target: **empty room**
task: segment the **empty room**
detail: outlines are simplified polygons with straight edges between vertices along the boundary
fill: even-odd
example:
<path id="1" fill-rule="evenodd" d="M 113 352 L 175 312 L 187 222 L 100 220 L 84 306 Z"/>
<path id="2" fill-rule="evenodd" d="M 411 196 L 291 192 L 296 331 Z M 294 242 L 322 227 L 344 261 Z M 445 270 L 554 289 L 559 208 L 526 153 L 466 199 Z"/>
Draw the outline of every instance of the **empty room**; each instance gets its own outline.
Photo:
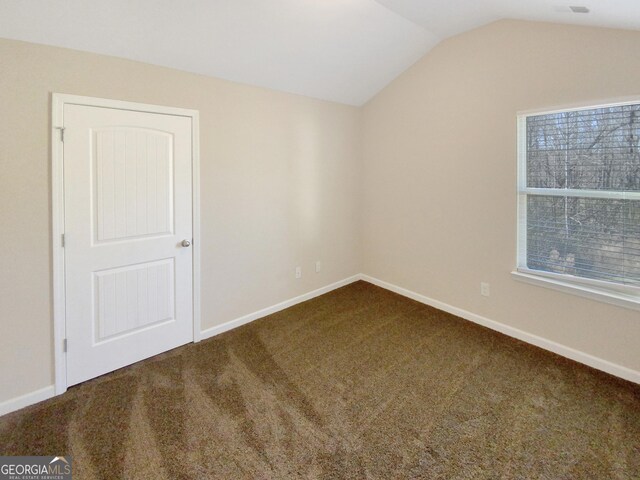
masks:
<path id="1" fill-rule="evenodd" d="M 577 3 L 541 0 L 0 0 L 0 318 L 0 479 L 567 479 L 640 479 L 640 3 L 634 0 L 591 0 Z"/>

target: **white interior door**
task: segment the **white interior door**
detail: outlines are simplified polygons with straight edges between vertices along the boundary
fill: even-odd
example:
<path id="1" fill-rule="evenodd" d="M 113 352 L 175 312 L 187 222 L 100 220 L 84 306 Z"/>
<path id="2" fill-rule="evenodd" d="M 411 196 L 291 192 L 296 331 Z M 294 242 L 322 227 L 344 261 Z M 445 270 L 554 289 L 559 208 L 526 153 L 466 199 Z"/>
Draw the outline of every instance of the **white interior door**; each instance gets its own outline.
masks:
<path id="1" fill-rule="evenodd" d="M 65 104 L 64 109 L 64 157 L 65 265 L 67 358 L 67 385 L 73 385 L 184 344 L 193 340 L 192 231 L 192 120 L 187 117 L 81 105 Z"/>

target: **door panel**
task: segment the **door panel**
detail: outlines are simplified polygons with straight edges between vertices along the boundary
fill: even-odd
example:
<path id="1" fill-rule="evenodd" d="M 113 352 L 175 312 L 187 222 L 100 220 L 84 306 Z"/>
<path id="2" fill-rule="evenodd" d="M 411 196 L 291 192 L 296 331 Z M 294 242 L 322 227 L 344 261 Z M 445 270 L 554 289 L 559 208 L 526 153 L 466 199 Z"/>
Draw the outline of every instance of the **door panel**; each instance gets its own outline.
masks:
<path id="1" fill-rule="evenodd" d="M 116 338 L 145 326 L 152 325 L 162 322 L 175 320 L 174 299 L 174 258 L 164 260 L 119 268 L 110 269 L 94 273 L 94 284 L 96 288 L 94 310 L 94 320 L 95 342 Z"/>
<path id="2" fill-rule="evenodd" d="M 182 247 L 182 240 L 192 240 L 192 182 L 191 119 L 186 117 L 77 105 L 64 105 L 65 140 L 64 145 L 66 321 L 67 341 L 67 382 L 72 385 L 173 348 L 193 340 L 192 248 Z"/>
<path id="3" fill-rule="evenodd" d="M 94 131 L 95 161 L 93 172 L 95 216 L 95 243 L 113 240 L 130 239 L 147 235 L 169 234 L 173 233 L 173 194 L 172 190 L 173 178 L 173 136 L 166 133 L 132 128 L 108 128 Z"/>

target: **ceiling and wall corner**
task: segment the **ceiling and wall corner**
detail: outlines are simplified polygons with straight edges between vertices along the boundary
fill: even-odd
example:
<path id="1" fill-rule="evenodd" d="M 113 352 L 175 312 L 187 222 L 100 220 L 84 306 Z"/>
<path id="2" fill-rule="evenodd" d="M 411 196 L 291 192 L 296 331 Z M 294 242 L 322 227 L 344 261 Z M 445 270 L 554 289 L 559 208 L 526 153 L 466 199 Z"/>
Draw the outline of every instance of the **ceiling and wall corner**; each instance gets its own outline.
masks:
<path id="1" fill-rule="evenodd" d="M 361 105 L 438 42 L 429 32 L 371 0 L 217 0 L 166 1 L 148 0 L 110 0 L 106 2 L 92 0 L 12 1 L 0 0 L 0 37 L 39 43 L 114 56 L 315 98 L 353 105 Z"/>
<path id="2" fill-rule="evenodd" d="M 362 0 L 182 0 L 111 0 L 107 2 L 95 0 L 0 0 L 0 37 L 50 45 L 114 56 L 296 94 L 357 106 L 364 104 L 443 39 L 499 19 L 508 18 L 640 30 L 640 3 L 635 0 L 589 0 L 583 5 L 583 0 Z M 587 6 L 589 14 L 573 13 L 569 6 Z"/>
<path id="3" fill-rule="evenodd" d="M 624 29 L 640 29 L 640 3 L 634 0 L 529 0 L 523 1 L 501 0 L 376 0 L 381 4 L 400 15 L 432 32 L 440 40 L 500 19 L 514 19 Z M 586 7 L 588 14 L 583 14 L 580 7 Z"/>
<path id="4" fill-rule="evenodd" d="M 361 112 L 358 108 L 255 87 L 118 58 L 0 38 L 0 170 L 0 243 L 13 246 L 0 252 L 0 414 L 6 401 L 32 396 L 53 382 L 51 179 L 50 141 L 54 133 L 51 129 L 51 92 L 55 92 L 199 110 L 200 115 L 201 289 L 202 327 L 204 332 L 357 274 L 360 270 L 360 205 Z M 315 273 L 315 262 L 322 261 L 322 272 Z M 297 266 L 302 267 L 302 278 L 293 275 Z"/>
<path id="5" fill-rule="evenodd" d="M 517 185 L 517 112 L 581 104 L 596 104 L 640 98 L 640 31 L 598 28 L 512 20 L 502 20 L 445 40 L 387 87 L 363 108 L 364 163 L 363 180 L 363 268 L 365 274 L 414 293 L 532 335 L 626 368 L 637 378 L 640 371 L 640 319 L 637 311 L 515 281 L 509 273 L 516 267 Z M 490 298 L 482 293 L 483 283 L 490 284 Z"/>

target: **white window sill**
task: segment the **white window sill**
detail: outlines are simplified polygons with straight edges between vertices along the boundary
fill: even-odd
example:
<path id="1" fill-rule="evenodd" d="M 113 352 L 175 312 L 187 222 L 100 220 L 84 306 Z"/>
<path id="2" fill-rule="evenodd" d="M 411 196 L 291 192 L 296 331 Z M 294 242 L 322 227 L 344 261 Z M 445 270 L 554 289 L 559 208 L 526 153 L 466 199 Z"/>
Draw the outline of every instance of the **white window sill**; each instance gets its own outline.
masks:
<path id="1" fill-rule="evenodd" d="M 581 285 L 563 280 L 517 271 L 513 271 L 511 274 L 513 278 L 519 281 L 542 287 L 548 288 L 560 291 L 594 300 L 618 306 L 635 310 L 640 310 L 640 299 L 638 296 L 630 295 L 619 292 L 608 291 L 595 287 Z"/>

